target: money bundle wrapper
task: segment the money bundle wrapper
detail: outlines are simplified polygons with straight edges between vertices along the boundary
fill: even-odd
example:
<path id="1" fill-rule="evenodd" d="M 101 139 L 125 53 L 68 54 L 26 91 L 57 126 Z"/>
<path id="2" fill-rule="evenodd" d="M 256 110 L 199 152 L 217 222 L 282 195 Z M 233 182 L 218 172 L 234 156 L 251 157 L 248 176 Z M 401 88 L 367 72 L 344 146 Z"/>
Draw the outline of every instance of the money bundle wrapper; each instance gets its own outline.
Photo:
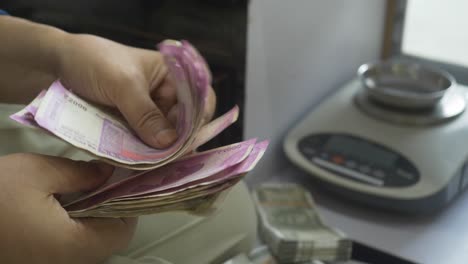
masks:
<path id="1" fill-rule="evenodd" d="M 239 110 L 236 106 L 226 113 L 207 124 L 203 123 L 204 110 L 207 103 L 211 80 L 211 74 L 205 61 L 195 48 L 185 41 L 168 40 L 161 43 L 158 48 L 164 57 L 166 65 L 176 88 L 178 113 L 175 127 L 179 138 L 170 147 L 163 149 L 152 148 L 140 140 L 125 120 L 100 107 L 86 101 L 64 87 L 60 81 L 54 82 L 48 89 L 41 92 L 32 102 L 19 112 L 10 116 L 15 121 L 41 130 L 87 152 L 98 159 L 116 166 L 114 173 L 105 184 L 92 192 L 63 197 L 60 202 L 72 217 L 129 217 L 168 211 L 183 210 L 198 213 L 208 212 L 216 207 L 216 202 L 247 173 L 253 169 L 264 153 L 268 145 L 267 141 L 258 142 L 253 139 L 198 153 L 194 152 L 197 148 L 217 135 L 237 120 Z"/>
<path id="2" fill-rule="evenodd" d="M 262 185 L 254 191 L 253 196 L 259 218 L 259 231 L 262 239 L 268 246 L 271 252 L 280 263 L 298 263 L 312 260 L 331 261 L 345 261 L 351 258 L 352 243 L 343 233 L 338 230 L 325 225 L 319 215 L 314 202 L 310 194 L 305 190 L 296 184 L 274 183 L 267 183 Z"/>

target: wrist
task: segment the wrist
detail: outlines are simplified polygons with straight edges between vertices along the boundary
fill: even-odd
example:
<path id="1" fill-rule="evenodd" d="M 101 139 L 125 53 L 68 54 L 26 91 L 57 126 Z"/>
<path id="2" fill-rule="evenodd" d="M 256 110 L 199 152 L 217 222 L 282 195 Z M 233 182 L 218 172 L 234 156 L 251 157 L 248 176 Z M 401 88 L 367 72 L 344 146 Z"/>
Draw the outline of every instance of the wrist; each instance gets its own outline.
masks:
<path id="1" fill-rule="evenodd" d="M 0 64 L 11 65 L 15 65 L 25 70 L 39 72 L 47 75 L 56 76 L 58 64 L 60 57 L 60 51 L 63 44 L 63 40 L 68 33 L 54 27 L 33 22 L 19 18 L 6 16 L 0 16 L 0 32 L 2 32 L 2 40 L 0 43 Z"/>
<path id="2" fill-rule="evenodd" d="M 71 34 L 61 30 L 57 28 L 47 26 L 44 30 L 44 34 L 42 36 L 42 42 L 40 46 L 43 48 L 41 52 L 41 57 L 39 61 L 43 62 L 46 71 L 57 79 L 60 77 L 60 68 L 63 60 L 66 55 L 64 49 L 65 44 L 66 46 L 66 40 Z"/>

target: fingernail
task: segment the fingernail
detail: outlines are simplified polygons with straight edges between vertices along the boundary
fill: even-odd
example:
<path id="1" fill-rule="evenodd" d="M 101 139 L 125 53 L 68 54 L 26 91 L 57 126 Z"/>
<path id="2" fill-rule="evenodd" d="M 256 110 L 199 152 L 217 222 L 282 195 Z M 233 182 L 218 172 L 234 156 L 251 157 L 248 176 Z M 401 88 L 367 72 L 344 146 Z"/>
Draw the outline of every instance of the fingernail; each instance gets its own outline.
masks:
<path id="1" fill-rule="evenodd" d="M 166 129 L 159 131 L 156 135 L 156 140 L 158 144 L 162 147 L 167 147 L 175 141 L 176 141 L 177 137 L 177 134 L 175 130 L 173 129 Z"/>

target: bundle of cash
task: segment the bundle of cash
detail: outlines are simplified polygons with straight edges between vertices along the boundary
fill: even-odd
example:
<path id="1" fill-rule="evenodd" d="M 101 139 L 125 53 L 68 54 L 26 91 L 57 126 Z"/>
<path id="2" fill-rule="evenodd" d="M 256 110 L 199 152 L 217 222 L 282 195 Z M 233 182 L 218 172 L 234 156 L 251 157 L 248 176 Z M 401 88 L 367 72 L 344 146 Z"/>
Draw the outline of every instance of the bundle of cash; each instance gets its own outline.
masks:
<path id="1" fill-rule="evenodd" d="M 48 89 L 41 92 L 32 102 L 19 112 L 10 117 L 17 122 L 40 129 L 73 145 L 88 152 L 95 157 L 118 167 L 110 179 L 100 188 L 89 193 L 78 194 L 62 198 L 61 203 L 72 217 L 127 217 L 166 211 L 183 210 L 199 213 L 208 212 L 215 207 L 220 198 L 247 173 L 252 170 L 267 148 L 268 141 L 257 142 L 253 139 L 203 152 L 193 153 L 198 147 L 211 139 L 237 120 L 239 110 L 236 105 L 228 112 L 207 124 L 203 125 L 203 116 L 211 80 L 211 75 L 206 63 L 198 52 L 186 41 L 179 42 L 170 40 L 162 42 L 159 47 L 177 89 L 177 105 L 178 113 L 176 127 L 178 138 L 174 144 L 165 149 L 156 149 L 147 145 L 139 139 L 125 120 L 98 106 L 84 100 L 66 88 L 57 80 Z"/>
<path id="2" fill-rule="evenodd" d="M 311 195 L 305 190 L 296 184 L 272 183 L 267 183 L 262 185 L 254 191 L 253 195 L 260 221 L 260 230 L 259 231 L 263 241 L 267 244 L 271 252 L 280 263 L 295 263 L 313 260 L 330 261 L 343 261 L 348 260 L 351 256 L 352 243 L 343 233 L 336 229 L 331 228 L 325 225 L 319 215 Z"/>
<path id="3" fill-rule="evenodd" d="M 210 210 L 221 193 L 231 187 L 240 180 L 240 178 L 253 168 L 262 156 L 267 146 L 267 141 L 257 143 L 254 139 L 243 142 L 191 155 L 153 170 L 138 173 L 126 177 L 122 180 L 102 187 L 65 205 L 64 206 L 72 217 L 127 217 L 158 212 L 181 210 L 203 213 Z"/>
<path id="4" fill-rule="evenodd" d="M 289 264 L 292 262 L 279 262 L 271 253 L 268 247 L 264 245 L 260 245 L 248 253 L 243 253 L 239 254 L 232 258 L 224 262 L 223 264 Z M 301 262 L 293 262 L 299 264 L 368 264 L 367 262 L 357 261 L 358 260 L 336 261 L 326 261 L 316 260 L 312 259 L 307 261 Z"/>
<path id="5" fill-rule="evenodd" d="M 253 249 L 249 254 L 240 254 L 229 260 L 222 264 L 283 264 L 277 261 L 273 255 L 270 252 L 267 246 L 262 245 Z M 301 262 L 301 264 L 324 264 L 324 262 L 317 260 L 309 260 L 311 261 Z"/>

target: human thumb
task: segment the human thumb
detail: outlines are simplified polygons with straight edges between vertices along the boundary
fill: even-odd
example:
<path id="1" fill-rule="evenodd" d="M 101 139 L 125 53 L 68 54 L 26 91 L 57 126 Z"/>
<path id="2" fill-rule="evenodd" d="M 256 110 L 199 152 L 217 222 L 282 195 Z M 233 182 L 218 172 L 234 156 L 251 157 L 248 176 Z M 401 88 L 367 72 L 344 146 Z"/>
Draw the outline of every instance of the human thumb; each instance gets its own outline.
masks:
<path id="1" fill-rule="evenodd" d="M 129 88 L 126 93 L 120 96 L 117 101 L 117 105 L 120 111 L 141 139 L 147 144 L 153 147 L 162 149 L 170 146 L 177 138 L 177 133 L 173 126 L 167 119 L 162 112 L 151 98 L 149 94 L 132 91 Z"/>
<path id="2" fill-rule="evenodd" d="M 42 164 L 40 165 L 47 177 L 42 177 L 37 180 L 39 185 L 46 189 L 45 191 L 56 194 L 63 194 L 89 191 L 95 189 L 101 185 L 112 175 L 114 167 L 105 163 L 97 162 L 76 161 L 64 158 L 57 157 L 41 156 L 37 155 L 35 158 L 36 162 Z"/>

